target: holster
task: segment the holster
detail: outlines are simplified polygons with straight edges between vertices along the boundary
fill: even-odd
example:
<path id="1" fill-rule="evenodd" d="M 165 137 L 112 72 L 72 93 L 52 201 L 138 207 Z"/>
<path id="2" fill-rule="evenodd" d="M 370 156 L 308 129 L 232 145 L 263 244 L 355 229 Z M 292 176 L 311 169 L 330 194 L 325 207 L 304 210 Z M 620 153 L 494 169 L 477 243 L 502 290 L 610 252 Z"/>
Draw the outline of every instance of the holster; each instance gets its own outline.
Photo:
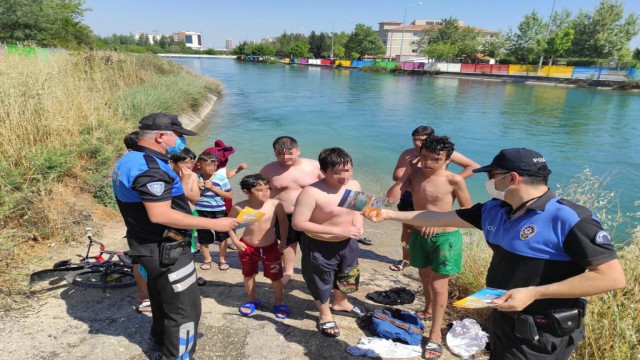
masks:
<path id="1" fill-rule="evenodd" d="M 160 260 L 161 264 L 167 266 L 174 265 L 180 257 L 189 253 L 190 241 L 185 235 L 174 229 L 166 229 L 163 235 L 163 242 L 160 246 Z"/>
<path id="2" fill-rule="evenodd" d="M 575 309 L 554 309 L 550 311 L 548 316 L 550 325 L 556 336 L 563 337 L 571 334 L 582 326 L 584 314 L 583 310 L 574 308 Z"/>
<path id="3" fill-rule="evenodd" d="M 532 316 L 521 313 L 516 313 L 514 320 L 514 331 L 515 335 L 525 340 L 532 341 L 538 340 L 539 336 L 536 325 Z"/>

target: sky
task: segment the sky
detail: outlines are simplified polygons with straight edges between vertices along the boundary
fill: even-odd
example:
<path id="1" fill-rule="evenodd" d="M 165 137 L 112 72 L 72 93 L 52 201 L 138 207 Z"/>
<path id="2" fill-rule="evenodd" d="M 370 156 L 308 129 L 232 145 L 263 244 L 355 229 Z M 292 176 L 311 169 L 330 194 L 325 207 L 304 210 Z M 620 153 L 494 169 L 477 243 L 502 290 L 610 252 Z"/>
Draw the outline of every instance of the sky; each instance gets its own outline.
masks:
<path id="1" fill-rule="evenodd" d="M 166 34 L 181 31 L 194 31 L 203 33 L 205 48 L 224 48 L 226 39 L 232 39 L 235 45 L 246 40 L 260 40 L 266 37 L 277 37 L 285 31 L 308 34 L 312 31 L 321 32 L 351 32 L 359 22 L 377 29 L 379 22 L 393 20 L 402 22 L 406 10 L 406 22 L 409 23 L 415 19 L 441 19 L 451 17 L 464 21 L 465 25 L 491 30 L 508 31 L 510 27 L 515 29 L 524 16 L 535 9 L 544 18 L 549 18 L 554 0 L 426 0 L 420 1 L 369 0 L 365 1 L 345 0 L 238 0 L 85 0 L 85 7 L 91 9 L 85 15 L 84 21 L 97 35 L 126 34 L 140 32 Z M 569 9 L 574 15 L 581 9 L 593 12 L 600 0 L 556 0 L 556 10 Z M 625 15 L 631 12 L 640 15 L 640 0 L 621 0 L 625 8 Z M 640 47 L 640 35 L 631 41 L 631 48 Z"/>

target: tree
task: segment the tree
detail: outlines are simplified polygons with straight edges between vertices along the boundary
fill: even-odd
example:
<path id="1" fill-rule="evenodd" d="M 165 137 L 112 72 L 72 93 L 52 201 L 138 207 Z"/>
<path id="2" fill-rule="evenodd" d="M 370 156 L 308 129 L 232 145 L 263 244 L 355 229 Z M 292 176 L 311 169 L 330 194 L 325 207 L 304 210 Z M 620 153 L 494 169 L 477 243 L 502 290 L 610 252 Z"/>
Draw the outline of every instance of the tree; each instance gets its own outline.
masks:
<path id="1" fill-rule="evenodd" d="M 331 38 L 330 34 L 324 33 L 317 34 L 313 30 L 309 35 L 307 39 L 310 47 L 309 51 L 315 58 L 328 57 L 330 52 L 331 46 Z"/>
<path id="2" fill-rule="evenodd" d="M 602 0 L 593 13 L 593 14 L 581 10 L 571 24 L 574 30 L 574 37 L 569 52 L 571 56 L 595 59 L 601 59 L 619 56 L 621 51 L 627 47 L 632 38 L 640 33 L 639 19 L 637 15 L 632 12 L 624 19 L 624 7 L 622 3 L 617 0 Z"/>
<path id="3" fill-rule="evenodd" d="M 309 57 L 309 44 L 305 42 L 295 42 L 291 47 L 291 56 L 295 58 L 301 58 Z"/>
<path id="4" fill-rule="evenodd" d="M 528 64 L 535 61 L 542 53 L 544 43 L 545 23 L 535 10 L 531 14 L 527 14 L 517 27 L 518 32 L 514 32 L 510 29 L 506 36 L 507 47 L 506 48 L 509 54 L 518 60 Z"/>
<path id="5" fill-rule="evenodd" d="M 490 39 L 488 39 L 481 44 L 481 50 L 484 55 L 494 58 L 498 60 L 502 58 L 505 52 L 505 48 L 507 44 L 505 39 L 502 33 L 499 33 Z"/>
<path id="6" fill-rule="evenodd" d="M 460 27 L 457 19 L 451 17 L 443 20 L 443 26 L 437 28 L 433 27 L 422 31 L 421 35 L 417 42 L 418 51 L 432 58 L 441 59 L 454 59 L 457 57 L 465 57 L 469 58 L 478 53 L 480 47 L 479 34 L 477 30 L 471 27 Z M 437 54 L 436 58 L 428 54 Z"/>
<path id="7" fill-rule="evenodd" d="M 291 56 L 291 47 L 294 43 L 299 42 L 303 42 L 307 43 L 307 38 L 302 34 L 298 34 L 288 33 L 285 31 L 284 33 L 275 39 L 274 44 L 277 56 L 286 57 Z"/>
<path id="8" fill-rule="evenodd" d="M 640 61 L 640 48 L 636 48 L 633 52 L 632 58 L 633 60 Z"/>
<path id="9" fill-rule="evenodd" d="M 1 0 L 0 5 L 0 42 L 15 43 L 30 43 L 46 47 L 51 46 L 73 48 L 90 44 L 93 40 L 91 29 L 80 22 L 88 9 L 81 8 L 84 4 L 84 0 Z"/>
<path id="10" fill-rule="evenodd" d="M 276 51 L 275 48 L 272 44 L 267 42 L 262 43 L 251 46 L 250 55 L 257 56 L 274 56 Z"/>
<path id="11" fill-rule="evenodd" d="M 363 24 L 357 24 L 354 30 L 350 35 L 345 44 L 346 52 L 350 54 L 355 53 L 359 54 L 361 56 L 365 56 L 369 55 L 376 56 L 381 55 L 385 53 L 385 48 L 381 40 L 378 36 L 377 32 L 370 27 Z"/>
<path id="12" fill-rule="evenodd" d="M 549 58 L 549 65 L 552 65 L 555 58 L 563 55 L 570 48 L 574 35 L 574 31 L 571 22 L 571 14 L 567 9 L 562 11 L 553 13 L 549 27 L 549 34 L 546 40 L 544 51 L 544 55 Z"/>

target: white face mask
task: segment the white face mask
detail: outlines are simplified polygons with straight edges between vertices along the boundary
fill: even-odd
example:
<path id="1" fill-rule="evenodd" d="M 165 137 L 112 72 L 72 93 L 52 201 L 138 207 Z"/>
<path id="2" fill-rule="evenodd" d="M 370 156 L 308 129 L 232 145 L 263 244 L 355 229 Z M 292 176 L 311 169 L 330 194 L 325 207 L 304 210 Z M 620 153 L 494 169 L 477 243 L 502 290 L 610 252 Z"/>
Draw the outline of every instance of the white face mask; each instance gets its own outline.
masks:
<path id="1" fill-rule="evenodd" d="M 505 192 L 512 186 L 510 186 L 506 189 L 504 191 L 500 191 L 496 190 L 495 185 L 496 178 L 492 179 L 487 179 L 485 182 L 485 188 L 489 195 L 493 198 L 499 199 L 500 200 L 504 200 L 505 198 Z M 499 179 L 505 176 L 509 176 L 506 174 L 497 179 Z"/>

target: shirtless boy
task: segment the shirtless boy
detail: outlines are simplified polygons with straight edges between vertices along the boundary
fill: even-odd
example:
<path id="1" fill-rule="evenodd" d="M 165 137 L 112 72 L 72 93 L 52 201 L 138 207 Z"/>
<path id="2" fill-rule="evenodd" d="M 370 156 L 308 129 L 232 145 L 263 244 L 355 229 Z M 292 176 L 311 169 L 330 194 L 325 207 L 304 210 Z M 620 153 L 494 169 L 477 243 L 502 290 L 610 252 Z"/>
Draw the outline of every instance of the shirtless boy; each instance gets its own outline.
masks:
<path id="1" fill-rule="evenodd" d="M 279 248 L 274 228 L 276 217 L 278 220 L 281 234 L 286 238 L 288 226 L 289 226 L 284 208 L 278 200 L 270 199 L 270 193 L 269 184 L 266 178 L 259 174 L 253 174 L 244 177 L 240 183 L 241 191 L 247 195 L 248 199 L 235 204 L 230 211 L 229 217 L 237 217 L 243 208 L 247 207 L 265 213 L 261 219 L 245 228 L 242 237 L 239 241 L 233 230 L 229 232 L 232 241 L 238 249 L 238 254 L 242 267 L 242 273 L 244 277 L 244 283 L 249 301 L 241 305 L 239 310 L 241 314 L 247 316 L 252 314 L 261 303 L 255 295 L 255 277 L 258 273 L 258 263 L 262 262 L 265 277 L 271 280 L 275 298 L 273 310 L 276 317 L 280 319 L 287 318 L 290 314 L 288 307 L 283 302 L 283 293 L 281 252 Z"/>
<path id="2" fill-rule="evenodd" d="M 303 277 L 319 311 L 318 329 L 324 336 L 335 337 L 340 335 L 339 329 L 331 313 L 355 317 L 362 315 L 362 311 L 348 301 L 347 294 L 355 292 L 358 288 L 360 271 L 358 262 L 359 248 L 356 238 L 363 233 L 363 218 L 358 212 L 339 207 L 338 204 L 346 189 L 360 190 L 360 184 L 352 179 L 353 163 L 350 155 L 340 148 L 323 149 L 319 156 L 319 164 L 324 178 L 304 188 L 297 199 L 293 215 L 293 228 L 303 232 L 301 244 Z M 333 306 L 328 305 L 332 291 L 334 296 Z"/>
<path id="3" fill-rule="evenodd" d="M 413 130 L 412 135 L 413 147 L 402 152 L 399 157 L 392 177 L 394 181 L 398 181 L 402 177 L 404 173 L 420 167 L 420 146 L 425 139 L 434 135 L 434 129 L 428 126 L 420 126 Z M 409 264 L 408 245 L 410 234 L 411 234 L 412 226 L 403 223 L 401 236 L 402 252 L 402 259 L 389 266 L 390 270 L 397 271 L 401 271 Z M 472 170 L 481 166 L 479 164 L 468 158 L 458 152 L 454 151 L 451 155 L 450 161 L 455 164 L 463 168 L 459 174 L 466 179 L 473 175 Z M 398 211 L 413 211 L 414 208 L 411 191 L 406 191 L 402 193 L 398 207 Z"/>
<path id="4" fill-rule="evenodd" d="M 275 139 L 273 143 L 274 152 L 277 161 L 269 163 L 260 170 L 260 174 L 269 180 L 272 198 L 280 201 L 283 205 L 289 221 L 289 228 L 286 240 L 286 246 L 283 251 L 284 273 L 282 281 L 285 286 L 293 276 L 296 252 L 301 233 L 291 228 L 291 218 L 297 198 L 303 188 L 323 178 L 318 161 L 300 157 L 300 149 L 296 140 L 288 136 L 282 136 Z M 276 234 L 283 240 L 284 235 Z"/>
<path id="5" fill-rule="evenodd" d="M 415 227 L 412 231 L 409 242 L 409 257 L 411 266 L 418 268 L 425 298 L 425 308 L 418 314 L 422 319 L 432 314 L 432 321 L 428 344 L 425 349 L 424 359 L 439 358 L 442 352 L 442 338 L 441 329 L 448 298 L 448 281 L 450 276 L 460 271 L 462 263 L 462 236 L 457 228 L 446 227 L 436 228 Z M 453 204 L 456 199 L 461 209 L 471 206 L 471 200 L 463 177 L 447 170 L 455 145 L 445 136 L 430 136 L 423 141 L 420 148 L 420 168 L 414 171 L 407 172 L 388 190 L 387 197 L 392 201 L 399 199 L 403 190 L 412 192 L 415 209 L 420 210 L 449 211 L 453 210 Z"/>

